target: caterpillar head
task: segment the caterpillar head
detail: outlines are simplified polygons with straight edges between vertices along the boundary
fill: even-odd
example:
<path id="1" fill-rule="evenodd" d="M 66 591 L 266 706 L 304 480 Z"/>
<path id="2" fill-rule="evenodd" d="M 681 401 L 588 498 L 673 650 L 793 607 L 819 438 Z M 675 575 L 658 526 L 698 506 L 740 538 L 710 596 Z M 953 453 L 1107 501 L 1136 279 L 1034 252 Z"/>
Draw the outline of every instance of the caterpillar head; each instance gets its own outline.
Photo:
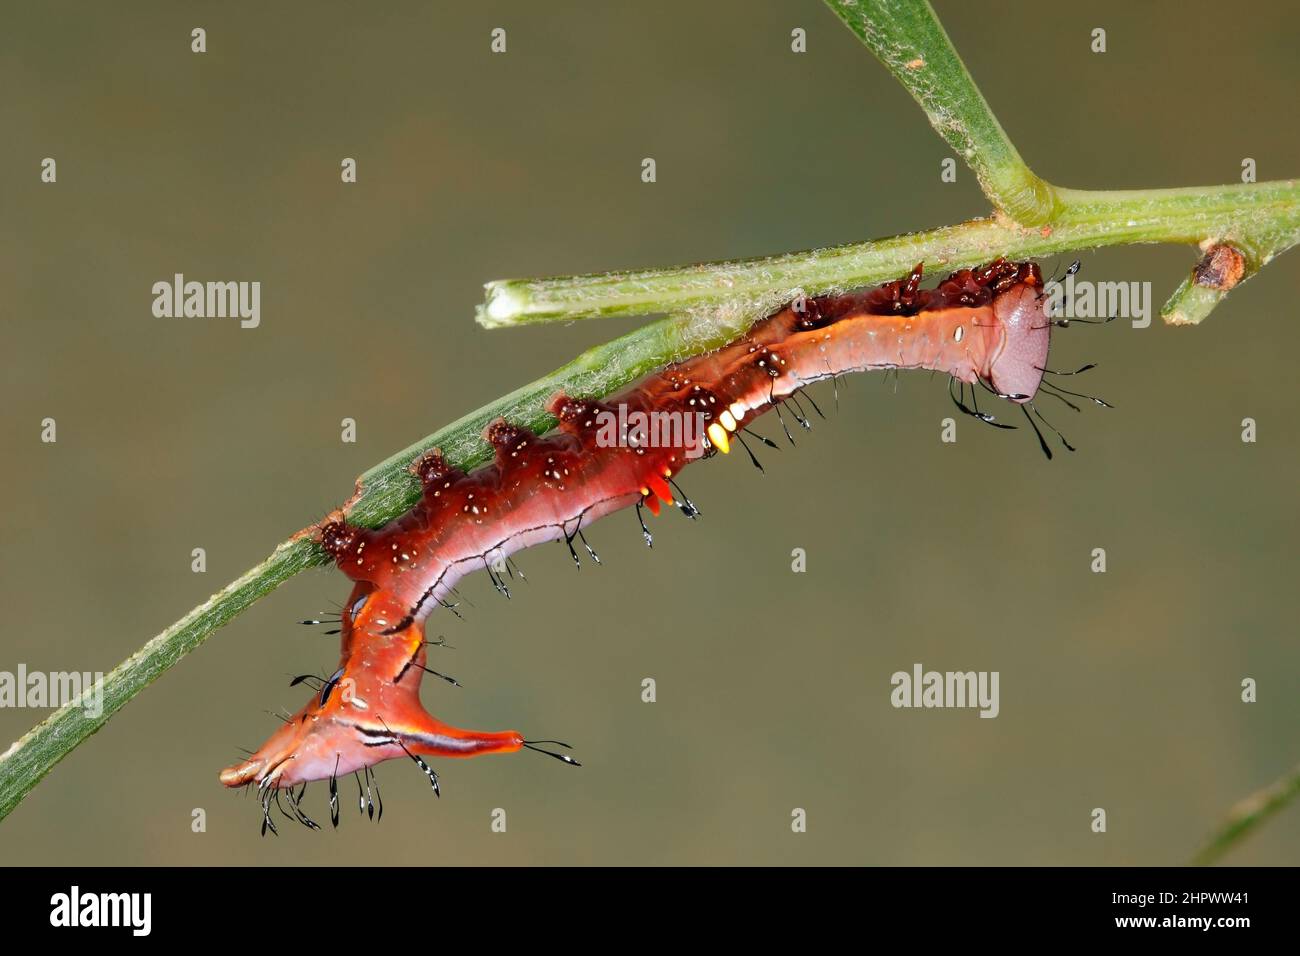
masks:
<path id="1" fill-rule="evenodd" d="M 1022 404 L 1031 400 L 1039 388 L 1048 357 L 1052 321 L 1047 312 L 1048 300 L 1034 284 L 1022 283 L 996 297 L 992 303 L 994 316 L 1002 332 L 1002 342 L 989 365 L 989 383 L 994 391 L 1014 402 Z"/>

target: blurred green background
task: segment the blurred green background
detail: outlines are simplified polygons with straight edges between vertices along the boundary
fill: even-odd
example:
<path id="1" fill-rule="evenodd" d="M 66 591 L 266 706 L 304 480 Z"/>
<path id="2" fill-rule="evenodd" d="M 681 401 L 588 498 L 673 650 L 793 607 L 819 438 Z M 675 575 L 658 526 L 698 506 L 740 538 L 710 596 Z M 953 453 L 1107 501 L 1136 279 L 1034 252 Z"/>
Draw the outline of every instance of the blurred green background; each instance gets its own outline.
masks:
<path id="1" fill-rule="evenodd" d="M 1232 295 L 1202 328 L 1074 327 L 1056 337 L 1053 365 L 1101 364 L 1084 382 L 1117 410 L 1044 408 L 1081 450 L 1045 462 L 1031 435 L 960 422 L 956 445 L 939 443 L 939 420 L 953 413 L 941 380 L 852 378 L 834 414 L 794 449 L 765 454 L 766 477 L 733 455 L 685 474 L 704 519 L 659 518 L 651 553 L 627 513 L 590 530 L 606 565 L 576 573 L 559 545 L 520 556 L 529 581 L 503 602 L 481 576 L 466 583 L 468 619 L 433 625 L 457 648 L 434 657 L 465 689 L 425 682 L 429 709 L 457 725 L 571 739 L 585 767 L 574 771 L 532 754 L 441 764 L 443 799 L 405 761 L 378 768 L 387 812 L 379 826 L 346 812 L 340 830 L 316 835 L 283 821 L 280 840 L 259 839 L 256 801 L 220 787 L 215 775 L 306 699 L 289 675 L 334 668 L 336 642 L 294 622 L 343 600 L 349 586 L 333 569 L 302 575 L 216 634 L 65 760 L 0 827 L 4 863 L 1152 864 L 1184 862 L 1234 801 L 1300 761 L 1295 585 L 1298 260 L 1289 255 Z M 2 670 L 105 670 L 349 494 L 356 474 L 421 436 L 637 324 L 630 319 L 486 333 L 471 320 L 486 279 L 669 264 L 827 245 L 955 222 L 987 211 L 970 173 L 940 182 L 946 148 L 905 93 L 820 3 L 732 3 L 10 4 L 0 36 L 4 458 Z M 1245 156 L 1266 180 L 1298 174 L 1296 23 L 1290 4 L 1256 4 L 1241 18 L 1212 3 L 944 3 L 936 9 L 1004 126 L 1037 172 L 1067 186 L 1110 188 L 1236 182 Z M 1001 715 L 891 709 L 889 676 L 912 666 L 1001 671 Z M 150 285 L 173 275 L 262 282 L 262 325 L 152 317 Z M 1086 255 L 1081 279 L 1151 281 L 1157 307 L 1195 261 L 1193 249 L 1136 246 Z M 1295 864 L 1300 856 L 1300 807 L 1292 807 L 1228 858 L 1244 864 Z M 45 712 L 0 709 L 0 742 L 15 739 Z M 508 54 L 489 54 L 489 30 L 507 28 Z M 359 183 L 340 184 L 341 158 L 358 159 Z M 1107 548 L 1109 573 L 1089 573 L 1092 548 Z M 39 183 L 44 156 L 58 159 L 58 184 Z M 1089 832 L 1091 808 L 1108 809 L 1108 833 Z M 1238 701 L 1245 676 L 1259 680 L 1259 703 Z M 342 417 L 358 420 L 357 444 L 339 442 Z M 208 53 L 190 53 L 192 27 L 207 28 Z M 324 787 L 311 788 L 305 805 L 324 820 Z M 1244 416 L 1259 421 L 1258 444 L 1239 441 Z M 39 442 L 44 417 L 58 419 L 58 444 Z M 791 834 L 791 808 L 807 809 L 808 833 Z M 1108 53 L 1089 52 L 1093 27 L 1108 30 Z M 808 550 L 808 573 L 790 573 L 793 547 Z M 789 52 L 792 28 L 808 31 L 808 53 Z M 658 183 L 639 181 L 644 156 L 658 160 Z M 208 573 L 190 572 L 192 548 L 207 549 Z M 642 678 L 657 679 L 658 703 L 640 702 Z M 507 809 L 508 833 L 488 829 L 494 807 Z M 207 832 L 191 833 L 192 809 L 206 810 Z"/>

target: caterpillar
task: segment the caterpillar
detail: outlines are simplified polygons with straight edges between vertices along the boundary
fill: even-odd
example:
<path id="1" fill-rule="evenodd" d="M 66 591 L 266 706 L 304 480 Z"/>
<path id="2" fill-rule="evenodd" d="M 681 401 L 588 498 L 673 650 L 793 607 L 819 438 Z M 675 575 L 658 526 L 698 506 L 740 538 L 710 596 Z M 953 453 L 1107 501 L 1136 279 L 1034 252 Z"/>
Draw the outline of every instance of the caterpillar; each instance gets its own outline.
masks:
<path id="1" fill-rule="evenodd" d="M 484 430 L 495 460 L 469 473 L 455 469 L 434 449 L 411 465 L 423 492 L 412 509 L 378 530 L 349 525 L 338 511 L 315 528 L 315 538 L 355 585 L 340 614 L 341 658 L 335 674 L 319 681 L 312 699 L 246 760 L 221 772 L 220 781 L 228 787 L 256 785 L 261 796 L 262 832 L 275 828 L 269 809 L 284 793 L 291 809 L 283 814 L 316 829 L 300 806 L 307 782 L 328 780 L 332 823 L 338 824 L 338 777 L 358 773 L 359 806 L 375 815 L 373 765 L 396 757 L 413 759 L 440 795 L 438 776 L 424 757 L 466 757 L 532 749 L 576 765 L 574 758 L 546 747 L 569 747 L 554 740 L 529 740 L 516 731 L 478 732 L 445 725 L 423 709 L 418 691 L 426 673 L 452 680 L 428 668 L 425 622 L 436 608 L 454 609 L 454 587 L 463 576 L 485 568 L 497 590 L 509 596 L 510 555 L 536 544 L 562 539 L 577 564 L 576 540 L 599 563 L 582 530 L 604 515 L 634 506 L 646 545 L 654 543 L 643 513 L 674 505 L 691 518 L 700 513 L 674 479 L 694 459 L 728 453 L 739 442 L 762 468 L 746 441 L 749 423 L 767 411 L 788 407 L 801 427 L 811 427 L 799 399 L 809 385 L 853 371 L 924 368 L 949 375 L 949 393 L 959 410 L 993 426 L 1013 428 L 978 408 L 977 386 L 1023 410 L 1049 459 L 1052 451 L 1030 414 L 1040 387 L 1069 404 L 1068 395 L 1099 400 L 1043 382 L 1053 324 L 1038 265 L 998 259 L 982 267 L 954 272 L 932 289 L 922 289 L 920 263 L 906 277 L 866 290 L 798 299 L 754 325 L 747 333 L 720 349 L 667 366 L 612 396 L 597 400 L 556 394 L 547 406 L 559 424 L 543 436 L 498 418 Z"/>

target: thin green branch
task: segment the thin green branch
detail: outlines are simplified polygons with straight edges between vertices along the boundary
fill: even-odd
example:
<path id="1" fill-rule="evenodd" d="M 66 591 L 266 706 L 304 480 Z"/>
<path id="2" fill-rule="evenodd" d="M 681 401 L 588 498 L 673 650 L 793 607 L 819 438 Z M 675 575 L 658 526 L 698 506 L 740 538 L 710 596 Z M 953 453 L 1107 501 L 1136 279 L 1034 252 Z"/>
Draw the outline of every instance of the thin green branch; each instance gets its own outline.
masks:
<path id="1" fill-rule="evenodd" d="M 283 542 L 272 555 L 149 641 L 104 677 L 102 707 L 92 711 L 77 701 L 64 705 L 17 741 L 0 758 L 0 819 L 4 818 L 59 760 L 108 721 L 129 700 L 202 642 L 208 635 L 300 571 L 318 562 L 320 553 L 306 540 Z"/>
<path id="2" fill-rule="evenodd" d="M 1208 865 L 1215 862 L 1247 835 L 1300 794 L 1300 765 L 1271 785 L 1244 798 L 1231 809 L 1226 819 L 1198 853 L 1192 862 L 1196 865 Z"/>
<path id="3" fill-rule="evenodd" d="M 1029 169 L 985 101 L 928 2 L 913 0 L 825 0 L 828 6 L 892 73 L 922 107 L 935 130 L 974 171 L 983 191 L 997 209 L 1023 225 L 1040 225 L 1050 220 L 1055 212 L 1054 188 Z"/>
<path id="4" fill-rule="evenodd" d="M 923 259 L 932 270 L 970 266 L 998 255 L 1023 258 L 1111 245 L 1148 242 L 1203 244 L 1229 242 L 1241 250 L 1249 262 L 1244 278 L 1300 240 L 1300 188 L 1295 181 L 1188 188 L 1112 191 L 1087 191 L 1052 186 L 1028 169 L 980 93 L 926 0 L 826 0 L 827 4 L 872 51 L 922 106 L 934 127 L 970 165 L 997 212 L 992 220 L 978 220 L 926 233 L 764 258 L 697 264 L 678 268 L 534 279 L 499 280 L 488 284 L 476 320 L 488 328 L 611 316 L 673 312 L 733 301 L 754 311 L 785 298 L 865 285 L 896 277 Z M 1170 323 L 1199 322 L 1229 289 L 1206 287 L 1190 279 L 1172 296 L 1162 313 Z"/>
<path id="5" fill-rule="evenodd" d="M 1260 263 L 1300 241 L 1300 182 L 1281 181 L 1192 188 L 1096 192 L 1061 189 L 1057 212 L 1050 224 L 1030 229 L 1003 217 L 975 220 L 935 230 L 817 250 L 768 257 L 638 271 L 538 279 L 499 280 L 485 285 L 485 301 L 478 311 L 478 321 L 489 328 L 596 317 L 682 311 L 727 302 L 752 303 L 755 309 L 801 292 L 808 295 L 872 284 L 902 275 L 920 260 L 932 271 L 969 266 L 1000 255 L 1020 259 L 1098 247 L 1142 243 L 1198 244 L 1209 238 L 1242 246 Z"/>

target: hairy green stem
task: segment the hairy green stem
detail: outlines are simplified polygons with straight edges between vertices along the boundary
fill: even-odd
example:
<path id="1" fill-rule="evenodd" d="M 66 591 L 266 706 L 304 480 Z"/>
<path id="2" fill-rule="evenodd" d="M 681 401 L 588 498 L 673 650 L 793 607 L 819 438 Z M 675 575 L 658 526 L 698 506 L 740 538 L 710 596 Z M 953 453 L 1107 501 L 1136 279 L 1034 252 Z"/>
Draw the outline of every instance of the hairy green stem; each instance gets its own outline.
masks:
<path id="1" fill-rule="evenodd" d="M 673 312 L 733 301 L 756 310 L 779 299 L 871 284 L 901 275 L 922 259 L 933 270 L 969 266 L 994 257 L 1025 258 L 1096 247 L 1145 242 L 1196 244 L 1228 241 L 1239 246 L 1251 264 L 1246 275 L 1300 240 L 1300 187 L 1293 181 L 1187 188 L 1113 191 L 1086 191 L 1053 186 L 1029 170 L 986 102 L 926 0 L 826 0 L 827 5 L 875 54 L 924 109 L 935 129 L 970 165 L 996 211 L 995 217 L 919 234 L 763 258 L 697 264 L 683 267 L 536 279 L 499 280 L 488 284 L 476 319 L 487 328 L 598 317 Z M 1201 321 L 1227 291 L 1198 288 L 1189 280 L 1162 310 L 1168 321 L 1187 323 Z"/>
<path id="2" fill-rule="evenodd" d="M 932 271 L 973 265 L 999 255 L 1020 259 L 1097 247 L 1143 243 L 1198 244 L 1208 239 L 1237 243 L 1259 264 L 1300 241 L 1300 182 L 1280 181 L 1191 188 L 1115 191 L 1058 190 L 1059 204 L 1051 224 L 1026 228 L 1001 215 L 924 232 L 804 252 L 672 268 L 552 278 L 503 280 L 488 283 L 477 320 L 488 328 L 596 317 L 682 311 L 727 302 L 769 303 L 801 293 L 811 295 L 894 279 L 922 260 Z"/>
<path id="3" fill-rule="evenodd" d="M 892 73 L 922 107 L 935 130 L 973 170 L 984 192 L 997 209 L 1022 225 L 1040 225 L 1053 217 L 1056 201 L 1054 188 L 1029 170 L 984 99 L 929 4 L 915 0 L 825 0 L 828 6 Z"/>
<path id="4" fill-rule="evenodd" d="M 303 569 L 319 562 L 319 551 L 306 540 L 283 542 L 272 555 L 149 641 L 104 677 L 102 708 L 89 709 L 80 702 L 66 703 L 16 742 L 0 758 L 0 819 L 7 815 L 59 760 L 103 725 L 134 696 L 202 642 L 212 632 Z"/>

